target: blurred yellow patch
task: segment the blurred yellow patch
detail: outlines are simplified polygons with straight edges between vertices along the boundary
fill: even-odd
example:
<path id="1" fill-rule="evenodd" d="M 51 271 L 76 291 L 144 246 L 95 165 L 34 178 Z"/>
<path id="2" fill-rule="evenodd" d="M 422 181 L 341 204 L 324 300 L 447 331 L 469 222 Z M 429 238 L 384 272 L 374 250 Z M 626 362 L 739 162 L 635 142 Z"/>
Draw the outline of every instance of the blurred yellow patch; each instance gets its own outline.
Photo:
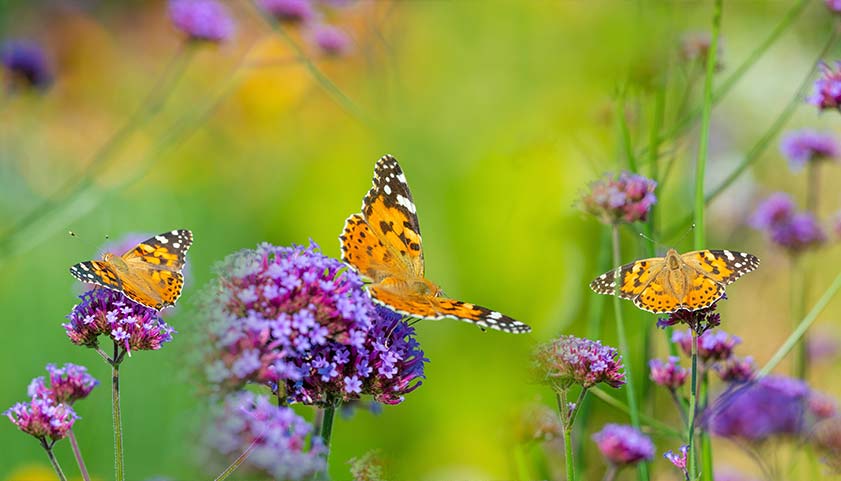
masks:
<path id="1" fill-rule="evenodd" d="M 57 479 L 56 474 L 51 468 L 45 465 L 33 465 L 35 464 L 21 466 L 12 471 L 10 475 L 3 480 L 6 481 L 54 481 Z M 73 481 L 82 481 L 82 477 L 68 477 L 68 480 Z M 95 480 L 99 478 L 93 477 L 91 478 Z"/>

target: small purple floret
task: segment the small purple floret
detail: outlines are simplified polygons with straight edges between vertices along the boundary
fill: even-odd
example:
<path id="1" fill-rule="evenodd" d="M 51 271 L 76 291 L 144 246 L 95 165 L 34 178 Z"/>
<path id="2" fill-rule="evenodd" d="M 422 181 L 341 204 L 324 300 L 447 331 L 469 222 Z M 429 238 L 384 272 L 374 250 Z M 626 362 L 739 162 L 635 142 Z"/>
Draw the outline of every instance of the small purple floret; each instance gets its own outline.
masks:
<path id="1" fill-rule="evenodd" d="M 655 448 L 650 438 L 632 426 L 613 424 L 606 424 L 601 431 L 594 434 L 593 438 L 602 454 L 609 463 L 619 467 L 632 465 L 644 460 L 649 461 L 653 459 L 655 452 Z"/>
<path id="2" fill-rule="evenodd" d="M 312 35 L 313 41 L 318 48 L 326 55 L 335 57 L 344 55 L 350 50 L 351 44 L 351 40 L 348 34 L 343 30 L 334 26 L 323 24 L 315 27 Z"/>
<path id="3" fill-rule="evenodd" d="M 30 402 L 18 403 L 3 413 L 14 424 L 22 431 L 35 437 L 41 439 L 49 438 L 54 441 L 64 438 L 78 417 L 72 407 L 66 404 L 58 404 L 51 398 L 34 397 Z"/>
<path id="4" fill-rule="evenodd" d="M 226 6 L 215 0 L 170 0 L 169 7 L 169 15 L 175 27 L 193 40 L 219 43 L 227 40 L 234 34 L 234 22 Z"/>
<path id="5" fill-rule="evenodd" d="M 630 223 L 638 221 L 645 221 L 652 207 L 656 202 L 655 190 L 657 185 L 655 181 L 642 176 L 627 172 L 623 172 L 616 177 L 607 175 L 600 180 L 590 184 L 589 191 L 582 199 L 582 203 L 584 210 L 600 219 L 604 223 L 611 224 L 622 222 Z"/>
<path id="6" fill-rule="evenodd" d="M 258 2 L 261 8 L 280 22 L 292 24 L 304 23 L 310 21 L 315 17 L 316 13 L 311 0 L 259 0 Z"/>
<path id="7" fill-rule="evenodd" d="M 48 364 L 46 368 L 49 374 L 50 383 L 48 388 L 43 377 L 34 378 L 28 389 L 28 395 L 33 398 L 50 398 L 57 404 L 63 403 L 71 405 L 78 400 L 86 398 L 99 382 L 89 374 L 84 366 L 67 363 L 61 368 L 57 368 L 54 364 Z"/>
<path id="8" fill-rule="evenodd" d="M 784 156 L 788 159 L 791 169 L 795 171 L 800 170 L 808 163 L 826 160 L 837 160 L 841 154 L 841 146 L 833 135 L 807 130 L 801 130 L 787 134 L 781 142 L 780 148 Z"/>
<path id="9" fill-rule="evenodd" d="M 616 350 L 612 347 L 604 346 L 598 341 L 594 341 L 569 335 L 561 337 L 547 344 L 540 346 L 535 355 L 536 367 L 545 382 L 557 389 L 564 390 L 575 384 L 588 388 L 603 382 L 616 389 L 625 383 L 622 361 Z"/>
<path id="10" fill-rule="evenodd" d="M 819 110 L 838 109 L 841 104 L 841 70 L 839 70 L 839 64 L 837 61 L 834 68 L 825 63 L 820 63 L 821 75 L 815 82 L 813 93 L 808 99 L 809 103 L 818 107 Z"/>
<path id="11" fill-rule="evenodd" d="M 651 380 L 656 384 L 673 390 L 679 388 L 685 384 L 689 371 L 679 365 L 679 358 L 671 355 L 666 362 L 656 359 L 649 360 L 650 376 Z"/>

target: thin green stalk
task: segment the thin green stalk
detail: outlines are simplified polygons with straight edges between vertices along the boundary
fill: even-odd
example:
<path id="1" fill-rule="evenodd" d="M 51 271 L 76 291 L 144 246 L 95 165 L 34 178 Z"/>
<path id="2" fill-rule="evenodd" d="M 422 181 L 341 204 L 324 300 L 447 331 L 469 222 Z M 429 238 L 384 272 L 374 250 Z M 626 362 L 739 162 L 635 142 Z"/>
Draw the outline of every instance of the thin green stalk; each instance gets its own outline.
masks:
<path id="1" fill-rule="evenodd" d="M 628 169 L 634 173 L 638 172 L 638 168 L 636 158 L 633 149 L 629 128 L 627 123 L 627 119 L 625 107 L 625 93 L 624 88 L 617 102 L 617 115 L 624 152 L 628 163 Z"/>
<path id="2" fill-rule="evenodd" d="M 689 405 L 689 417 L 687 425 L 688 439 L 688 463 L 687 467 L 691 479 L 696 479 L 697 471 L 697 458 L 695 448 L 696 448 L 694 440 L 695 436 L 695 426 L 697 410 L 697 360 L 698 356 L 697 341 L 698 337 L 694 327 L 691 330 L 692 336 L 691 343 L 691 379 Z"/>
<path id="3" fill-rule="evenodd" d="M 119 388 L 119 371 L 120 363 L 116 360 L 112 365 L 112 419 L 114 434 L 115 464 L 115 477 L 117 481 L 125 481 L 125 476 L 122 429 L 121 420 L 121 414 Z M 117 359 L 118 346 L 115 341 L 114 346 L 115 353 L 113 358 Z"/>
<path id="4" fill-rule="evenodd" d="M 51 464 L 56 474 L 60 481 L 68 481 L 56 458 L 52 449 L 54 442 L 48 443 L 45 438 L 41 437 L 39 440 L 42 446 L 45 450 L 47 454 Z"/>
<path id="5" fill-rule="evenodd" d="M 615 287 L 616 291 L 613 300 L 619 346 L 625 368 L 626 392 L 630 418 L 632 426 L 639 429 L 640 425 L 640 414 L 635 394 L 631 356 L 627 339 L 621 305 L 621 301 L 618 292 L 621 282 L 620 276 L 621 268 L 621 258 L 619 228 L 617 224 L 612 225 L 613 261 L 617 267 L 614 276 Z M 645 481 L 649 479 L 648 462 L 640 462 L 638 466 L 638 479 Z"/>
<path id="6" fill-rule="evenodd" d="M 517 477 L 518 481 L 531 481 L 534 479 L 527 458 L 526 445 L 522 443 L 518 443 L 515 447 L 514 453 L 515 465 L 517 473 Z"/>
<path id="7" fill-rule="evenodd" d="M 711 438 L 705 430 L 701 430 L 701 452 L 702 456 L 701 465 L 701 477 L 702 481 L 714 481 L 713 456 Z M 702 400 L 702 406 L 708 406 L 709 398 L 709 379 L 708 370 L 704 370 L 701 381 L 701 392 L 700 396 Z"/>
<path id="8" fill-rule="evenodd" d="M 81 474 L 84 481 L 91 481 L 86 465 L 83 458 L 76 438 L 72 427 L 68 432 L 68 437 L 76 460 Z"/>
<path id="9" fill-rule="evenodd" d="M 641 413 L 640 416 L 641 421 L 645 423 L 646 426 L 662 435 L 670 436 L 682 440 L 684 439 L 684 435 L 667 424 Z M 614 398 L 604 391 L 597 387 L 593 387 L 588 390 L 598 398 L 610 406 L 626 414 L 630 414 L 630 410 L 628 406 L 620 401 Z"/>
<path id="10" fill-rule="evenodd" d="M 568 419 L 569 415 L 568 404 L 566 398 L 566 390 L 556 393 L 556 400 L 562 425 L 564 442 L 565 458 L 566 481 L 575 481 L 574 457 L 571 436 L 572 426 Z"/>
<path id="11" fill-rule="evenodd" d="M 326 452 L 326 457 L 329 456 L 331 439 L 334 420 L 335 411 L 337 407 L 334 403 L 328 407 L 324 408 L 322 421 L 319 433 L 324 445 Z"/>
<path id="12" fill-rule="evenodd" d="M 610 463 L 606 469 L 606 471 L 602 481 L 614 481 L 618 472 L 618 469 L 614 464 Z"/>
<path id="13" fill-rule="evenodd" d="M 757 376 L 760 377 L 767 375 L 791 352 L 835 295 L 841 288 L 841 273 L 839 273 L 829 287 L 815 304 L 807 315 L 803 319 L 796 328 L 771 358 L 758 372 Z"/>
<path id="14" fill-rule="evenodd" d="M 261 439 L 261 437 L 256 437 L 251 443 L 243 452 L 240 456 L 239 456 L 222 472 L 213 480 L 215 481 L 222 481 L 227 478 L 245 461 Z"/>

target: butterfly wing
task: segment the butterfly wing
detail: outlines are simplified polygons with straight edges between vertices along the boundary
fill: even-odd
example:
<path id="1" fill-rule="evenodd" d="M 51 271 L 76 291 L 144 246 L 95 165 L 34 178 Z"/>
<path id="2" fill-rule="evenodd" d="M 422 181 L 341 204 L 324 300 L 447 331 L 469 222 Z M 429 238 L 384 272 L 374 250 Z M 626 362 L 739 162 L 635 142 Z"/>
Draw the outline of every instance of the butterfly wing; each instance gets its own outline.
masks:
<path id="1" fill-rule="evenodd" d="M 70 273 L 78 280 L 85 283 L 90 283 L 121 292 L 123 291 L 123 283 L 116 270 L 110 263 L 103 261 L 87 261 L 75 265 L 70 268 Z"/>
<path id="2" fill-rule="evenodd" d="M 389 277 L 405 277 L 405 270 L 400 267 L 404 264 L 397 258 L 399 254 L 384 244 L 372 230 L 361 214 L 353 214 L 346 220 L 342 235 L 340 236 L 342 256 L 342 260 L 351 266 L 359 273 L 375 282 L 379 282 Z"/>
<path id="3" fill-rule="evenodd" d="M 145 240 L 133 249 L 123 254 L 122 259 L 128 265 L 128 270 L 123 277 L 123 290 L 126 295 L 137 302 L 156 309 L 161 309 L 175 304 L 182 292 L 184 281 L 182 272 L 186 259 L 186 253 L 192 243 L 193 238 L 191 231 L 184 229 L 163 233 Z"/>
<path id="4" fill-rule="evenodd" d="M 634 299 L 638 297 L 658 275 L 662 272 L 665 265 L 664 257 L 639 260 L 625 265 L 620 268 L 620 277 L 621 281 L 618 293 L 619 297 L 626 299 Z M 614 269 L 599 276 L 590 283 L 590 287 L 595 293 L 612 295 L 616 294 L 615 273 Z"/>
<path id="5" fill-rule="evenodd" d="M 669 272 L 661 267 L 659 273 L 645 285 L 633 299 L 634 304 L 639 308 L 654 313 L 664 313 L 673 312 L 681 308 L 682 300 L 677 298 L 669 287 L 667 288 L 670 284 L 668 276 Z"/>
<path id="6" fill-rule="evenodd" d="M 376 284 L 368 287 L 372 297 L 377 302 L 402 315 L 418 318 L 436 320 L 447 318 L 462 320 L 483 327 L 510 333 L 526 333 L 531 331 L 531 327 L 502 314 L 481 306 L 443 297 L 432 297 L 393 289 L 383 285 Z"/>
<path id="7" fill-rule="evenodd" d="M 725 285 L 730 284 L 745 274 L 755 270 L 759 264 L 759 259 L 751 254 L 726 250 L 698 250 L 681 255 L 682 260 L 688 265 L 700 273 L 718 283 Z"/>

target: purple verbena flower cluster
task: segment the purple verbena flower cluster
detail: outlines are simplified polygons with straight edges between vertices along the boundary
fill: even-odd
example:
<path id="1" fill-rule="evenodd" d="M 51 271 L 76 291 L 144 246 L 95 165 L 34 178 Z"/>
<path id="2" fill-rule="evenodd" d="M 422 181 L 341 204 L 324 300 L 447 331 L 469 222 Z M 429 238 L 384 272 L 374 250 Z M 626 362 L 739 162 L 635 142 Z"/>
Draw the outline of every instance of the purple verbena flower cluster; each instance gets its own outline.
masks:
<path id="1" fill-rule="evenodd" d="M 234 33 L 234 22 L 226 6 L 215 0 L 169 0 L 169 14 L 174 26 L 186 35 L 191 40 L 218 43 L 228 40 Z"/>
<path id="2" fill-rule="evenodd" d="M 0 61 L 10 75 L 12 81 L 23 86 L 43 90 L 49 87 L 53 81 L 53 77 L 46 54 L 39 44 L 31 41 L 19 40 L 13 40 L 5 43 L 0 50 Z"/>
<path id="3" fill-rule="evenodd" d="M 700 361 L 704 363 L 710 363 L 718 361 L 724 361 L 732 357 L 734 347 L 742 342 L 739 337 L 730 335 L 724 331 L 718 330 L 716 331 L 706 331 L 697 338 L 697 352 Z M 692 333 L 690 329 L 675 331 L 672 336 L 671 341 L 679 346 L 686 356 L 691 355 L 692 347 Z"/>
<path id="4" fill-rule="evenodd" d="M 69 322 L 62 324 L 70 340 L 75 344 L 90 347 L 97 347 L 99 336 L 107 336 L 128 353 L 141 350 L 157 350 L 172 339 L 175 330 L 161 319 L 158 311 L 144 306 L 129 299 L 121 293 L 106 288 L 94 288 L 80 296 L 81 302 L 75 306 L 68 316 Z"/>
<path id="5" fill-rule="evenodd" d="M 689 476 L 687 466 L 688 451 L 689 445 L 682 445 L 679 449 L 678 454 L 670 450 L 664 453 L 664 458 L 668 460 L 673 465 L 680 470 L 683 475 L 684 479 L 689 479 Z"/>
<path id="6" fill-rule="evenodd" d="M 87 397 L 94 388 L 98 385 L 98 381 L 89 374 L 84 366 L 67 363 L 62 368 L 58 368 L 53 364 L 49 364 L 45 367 L 49 374 L 49 386 L 46 385 L 44 377 L 38 377 L 32 380 L 28 388 L 28 395 L 32 398 L 50 398 L 57 404 L 63 403 L 71 405 L 76 401 Z"/>
<path id="7" fill-rule="evenodd" d="M 68 404 L 56 403 L 51 397 L 33 397 L 30 402 L 18 403 L 3 413 L 13 423 L 22 431 L 42 440 L 49 438 L 54 442 L 65 437 L 78 417 L 74 410 Z"/>
<path id="8" fill-rule="evenodd" d="M 613 387 L 619 387 L 625 383 L 622 361 L 616 350 L 611 347 L 603 346 L 600 342 L 568 335 L 562 336 L 555 340 L 539 347 L 535 355 L 536 368 L 543 381 L 547 383 L 557 390 L 565 390 L 575 384 L 588 388 L 603 382 Z"/>
<path id="9" fill-rule="evenodd" d="M 690 372 L 679 365 L 679 358 L 671 355 L 666 362 L 656 359 L 649 360 L 650 378 L 656 384 L 673 390 L 679 388 L 684 385 Z"/>
<path id="10" fill-rule="evenodd" d="M 593 439 L 596 443 L 600 452 L 610 464 L 620 467 L 632 465 L 642 461 L 649 461 L 653 459 L 655 452 L 655 448 L 650 438 L 632 426 L 613 424 L 607 424 L 598 432 L 593 435 Z"/>
<path id="11" fill-rule="evenodd" d="M 747 382 L 753 380 L 756 372 L 756 367 L 752 356 L 741 358 L 736 356 L 732 356 L 714 364 L 712 368 L 723 381 L 737 383 Z"/>
<path id="12" fill-rule="evenodd" d="M 655 181 L 640 175 L 623 172 L 617 176 L 608 175 L 600 180 L 590 184 L 589 191 L 581 200 L 584 210 L 600 219 L 603 223 L 612 224 L 623 222 L 630 223 L 638 221 L 645 221 L 652 207 L 656 202 L 655 190 L 657 185 Z"/>
<path id="13" fill-rule="evenodd" d="M 817 106 L 819 110 L 838 109 L 841 104 L 841 70 L 838 69 L 841 64 L 837 61 L 834 68 L 825 63 L 820 64 L 821 76 L 815 81 L 813 93 L 808 99 L 809 103 Z"/>
<path id="14" fill-rule="evenodd" d="M 841 0 L 825 0 L 825 1 L 827 8 L 833 12 L 837 13 L 841 13 Z"/>
<path id="15" fill-rule="evenodd" d="M 760 204 L 749 221 L 750 225 L 758 230 L 764 231 L 773 243 L 785 249 L 792 254 L 797 254 L 809 249 L 822 245 L 826 239 L 824 232 L 813 214 L 806 212 L 797 212 L 794 203 L 788 194 L 779 192 L 773 194 Z"/>
<path id="16" fill-rule="evenodd" d="M 338 17 L 336 10 L 344 6 L 339 2 L 333 2 L 309 0 L 258 0 L 258 4 L 262 10 L 276 21 L 288 25 L 300 25 L 308 30 L 308 38 L 325 56 L 341 56 L 346 54 L 351 50 L 352 42 L 350 35 L 344 30 L 337 26 L 323 23 L 322 18 L 327 17 Z"/>
<path id="17" fill-rule="evenodd" d="M 267 397 L 244 391 L 227 397 L 205 432 L 204 441 L 211 451 L 217 453 L 229 461 L 250 450 L 246 460 L 241 469 L 269 476 L 273 478 L 294 481 L 308 479 L 326 468 L 325 451 L 321 438 L 312 433 L 312 426 L 288 407 L 275 406 Z"/>
<path id="18" fill-rule="evenodd" d="M 314 243 L 309 246 L 281 247 L 264 244 L 253 250 L 242 251 L 227 258 L 217 270 L 218 275 L 202 308 L 208 329 L 202 361 L 206 378 L 221 391 L 235 390 L 250 382 L 265 384 L 275 389 L 282 384 L 289 400 L 310 404 L 327 404 L 335 401 L 356 399 L 363 394 L 370 394 L 382 403 L 395 404 L 420 385 L 425 359 L 414 336 L 414 329 L 401 321 L 399 316 L 384 309 L 378 310 L 363 289 L 362 280 L 339 261 L 323 256 Z"/>
<path id="19" fill-rule="evenodd" d="M 721 319 L 720 314 L 716 312 L 719 302 L 726 299 L 726 295 L 724 295 L 709 307 L 692 311 L 681 309 L 671 313 L 667 318 L 659 318 L 657 322 L 657 327 L 664 329 L 667 327 L 682 324 L 686 325 L 700 335 L 709 330 L 720 325 Z"/>
<path id="20" fill-rule="evenodd" d="M 802 130 L 788 133 L 781 142 L 780 147 L 782 153 L 788 160 L 790 166 L 793 171 L 801 170 L 807 163 L 829 160 L 837 160 L 841 155 L 841 146 L 833 135 L 817 132 L 810 130 Z"/>

